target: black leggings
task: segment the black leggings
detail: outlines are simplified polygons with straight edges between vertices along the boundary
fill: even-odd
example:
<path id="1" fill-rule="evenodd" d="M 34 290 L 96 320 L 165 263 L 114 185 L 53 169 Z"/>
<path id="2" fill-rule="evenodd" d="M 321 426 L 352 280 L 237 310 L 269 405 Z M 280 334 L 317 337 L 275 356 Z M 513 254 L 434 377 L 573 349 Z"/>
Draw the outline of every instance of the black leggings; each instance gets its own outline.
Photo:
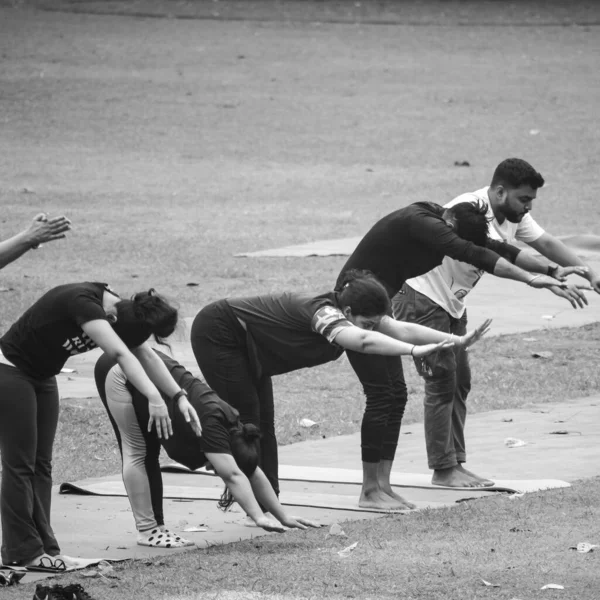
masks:
<path id="1" fill-rule="evenodd" d="M 272 381 L 270 376 L 259 376 L 247 342 L 246 332 L 237 320 L 226 302 L 222 300 L 204 307 L 195 318 L 191 330 L 191 344 L 197 362 L 208 384 L 218 396 L 239 411 L 241 422 L 255 424 L 262 433 L 260 465 L 277 495 L 279 495 L 278 466 L 278 452 L 274 421 L 274 403 Z"/>
<path id="2" fill-rule="evenodd" d="M 28 376 L 16 367 L 0 364 L 0 448 L 2 467 L 2 482 L 0 494 L 0 507 L 2 530 L 2 562 L 6 564 L 23 563 L 31 560 L 44 553 L 55 556 L 61 552 L 50 524 L 52 481 L 51 474 L 53 445 L 58 421 L 59 396 L 55 377 L 39 380 Z"/>
<path id="3" fill-rule="evenodd" d="M 402 362 L 400 357 L 358 353 L 353 351 L 346 351 L 349 361 L 362 384 L 366 399 L 366 405 L 361 428 L 361 453 L 363 462 L 374 463 L 384 460 L 394 460 L 399 437 L 401 424 L 407 401 L 407 390 L 404 378 Z"/>

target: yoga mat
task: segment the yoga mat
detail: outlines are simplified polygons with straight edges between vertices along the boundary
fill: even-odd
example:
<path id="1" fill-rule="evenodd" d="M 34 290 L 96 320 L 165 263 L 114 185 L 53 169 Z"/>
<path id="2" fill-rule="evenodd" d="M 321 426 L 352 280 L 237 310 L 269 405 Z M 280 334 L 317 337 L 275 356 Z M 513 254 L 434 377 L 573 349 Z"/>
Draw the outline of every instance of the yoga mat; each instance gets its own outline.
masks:
<path id="1" fill-rule="evenodd" d="M 297 245 L 293 245 L 280 248 L 262 250 L 258 251 L 235 254 L 234 257 L 299 257 L 322 256 L 348 256 L 353 252 L 362 237 L 354 237 L 352 238 L 347 238 L 316 241 Z"/>
<path id="2" fill-rule="evenodd" d="M 483 488 L 453 488 L 431 484 L 431 475 L 406 473 L 391 473 L 391 482 L 393 486 L 434 490 L 485 491 L 516 493 L 533 492 L 552 488 L 570 487 L 569 483 L 559 480 L 550 479 L 532 480 L 497 480 L 494 486 Z M 362 472 L 358 470 L 333 468 L 279 465 L 279 480 L 332 483 L 339 484 L 362 484 Z M 171 463 L 160 467 L 164 472 L 192 472 L 186 467 L 177 463 Z M 197 469 L 194 474 L 215 476 L 213 474 L 203 469 Z"/>
<path id="3" fill-rule="evenodd" d="M 282 491 L 280 495 L 280 503 L 287 506 L 298 506 L 364 512 L 385 513 L 390 512 L 376 509 L 360 508 L 358 504 L 356 495 L 307 493 Z M 60 494 L 75 494 L 91 496 L 127 496 L 122 481 L 116 480 L 97 481 L 89 480 L 74 483 L 66 482 L 60 485 Z M 220 498 L 222 490 L 218 488 L 210 488 L 198 486 L 181 486 L 165 485 L 163 491 L 163 497 L 170 499 L 193 500 L 211 500 L 216 501 Z M 447 506 L 447 502 L 423 501 L 416 501 L 417 508 L 432 508 Z"/>
<path id="4" fill-rule="evenodd" d="M 323 240 L 271 249 L 239 253 L 233 256 L 238 257 L 258 258 L 263 257 L 303 257 L 326 256 L 349 256 L 355 249 L 362 237 L 352 237 L 336 239 Z M 561 241 L 582 255 L 600 254 L 600 236 L 589 234 L 578 234 L 559 237 Z M 529 247 L 523 244 L 516 244 L 527 249 Z"/>

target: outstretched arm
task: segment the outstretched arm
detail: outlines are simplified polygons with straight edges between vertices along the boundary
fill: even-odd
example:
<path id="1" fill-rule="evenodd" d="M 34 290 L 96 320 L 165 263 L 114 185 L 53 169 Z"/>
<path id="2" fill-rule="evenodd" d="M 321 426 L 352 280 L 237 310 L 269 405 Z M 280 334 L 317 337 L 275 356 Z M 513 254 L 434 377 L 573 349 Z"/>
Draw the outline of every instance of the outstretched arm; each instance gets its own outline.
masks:
<path id="1" fill-rule="evenodd" d="M 228 454 L 206 452 L 206 458 L 213 466 L 216 472 L 222 479 L 234 498 L 250 518 L 260 527 L 268 531 L 277 532 L 284 532 L 286 527 L 293 528 L 305 529 L 309 526 L 314 527 L 320 526 L 310 521 L 291 517 L 285 512 L 271 486 L 261 469 L 257 467 L 250 479 L 241 471 L 232 456 Z M 260 507 L 258 502 L 276 518 L 273 519 L 264 514 Z"/>
<path id="2" fill-rule="evenodd" d="M 55 217 L 49 220 L 43 212 L 34 217 L 29 227 L 11 238 L 0 243 L 0 269 L 14 261 L 31 249 L 37 247 L 41 244 L 63 238 L 65 237 L 66 233 L 70 228 L 70 220 L 63 216 Z"/>
<path id="3" fill-rule="evenodd" d="M 270 531 L 277 531 L 281 532 L 285 530 L 280 524 L 265 516 L 259 505 L 249 480 L 246 476 L 239 468 L 232 455 L 228 454 L 207 452 L 206 457 L 225 484 L 237 502 L 246 513 L 258 526 Z"/>
<path id="4" fill-rule="evenodd" d="M 305 519 L 288 515 L 274 492 L 270 483 L 262 470 L 258 467 L 250 478 L 250 483 L 258 501 L 285 527 L 292 528 L 306 529 L 308 527 L 320 527 L 320 525 L 312 521 Z"/>
<path id="5" fill-rule="evenodd" d="M 571 249 L 567 247 L 564 243 L 557 238 L 547 233 L 545 233 L 534 241 L 529 243 L 529 245 L 551 261 L 555 262 L 563 267 L 572 266 L 584 267 L 587 271 L 581 273 L 577 273 L 588 280 L 595 291 L 600 294 L 600 275 L 592 269 Z"/>
<path id="6" fill-rule="evenodd" d="M 377 331 L 367 330 L 355 326 L 342 328 L 335 337 L 335 343 L 345 349 L 366 354 L 377 354 L 391 356 L 411 355 L 417 357 L 425 356 L 439 350 L 453 345 L 454 340 L 450 339 L 452 336 L 427 328 L 422 328 L 431 332 L 431 336 L 426 340 L 425 336 L 416 342 L 406 341 L 401 335 L 391 335 L 383 331 L 380 324 Z M 389 317 L 385 317 L 381 320 L 393 320 Z M 458 336 L 453 336 L 457 340 Z"/>
<path id="7" fill-rule="evenodd" d="M 386 315 L 381 321 L 377 328 L 378 332 L 395 339 L 400 339 L 412 344 L 438 344 L 440 343 L 451 344 L 463 347 L 467 347 L 477 342 L 484 334 L 488 332 L 491 323 L 491 319 L 486 320 L 483 324 L 460 337 L 455 335 L 446 333 L 421 325 L 404 321 L 398 321 Z M 416 349 L 413 355 L 418 355 Z"/>

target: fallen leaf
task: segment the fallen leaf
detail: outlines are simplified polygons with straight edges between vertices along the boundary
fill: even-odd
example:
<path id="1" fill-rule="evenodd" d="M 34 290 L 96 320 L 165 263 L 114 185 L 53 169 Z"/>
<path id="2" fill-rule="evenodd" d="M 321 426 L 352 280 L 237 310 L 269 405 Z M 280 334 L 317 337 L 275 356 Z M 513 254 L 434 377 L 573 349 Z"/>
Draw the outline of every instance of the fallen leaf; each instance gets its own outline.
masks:
<path id="1" fill-rule="evenodd" d="M 541 587 L 540 589 L 543 590 L 548 589 L 552 589 L 563 590 L 564 588 L 564 586 L 558 584 L 554 584 L 550 583 L 552 584 L 547 584 Z"/>
<path id="2" fill-rule="evenodd" d="M 485 586 L 492 587 L 500 587 L 500 585 L 498 584 L 491 583 L 482 578 L 481 579 L 481 580 Z"/>
<path id="3" fill-rule="evenodd" d="M 95 455 L 92 457 L 96 460 L 100 461 L 104 461 L 105 459 L 100 457 L 96 455 Z"/>
<path id="4" fill-rule="evenodd" d="M 304 428 L 310 428 L 318 425 L 318 423 L 313 421 L 312 420 L 307 418 L 302 418 L 304 419 L 299 420 L 299 425 Z"/>
<path id="5" fill-rule="evenodd" d="M 548 433 L 553 434 L 560 435 L 577 434 L 581 435 L 583 434 L 579 431 L 558 430 L 557 430 L 555 430 Z"/>
<path id="6" fill-rule="evenodd" d="M 339 556 L 344 558 L 348 556 L 354 551 L 358 544 L 358 542 L 354 542 L 354 543 L 347 547 L 337 553 Z"/>
<path id="7" fill-rule="evenodd" d="M 538 352 L 533 352 L 532 351 L 531 356 L 535 358 L 541 358 L 548 359 L 553 357 L 553 353 L 549 351 L 540 351 Z"/>
<path id="8" fill-rule="evenodd" d="M 192 287 L 198 286 L 201 284 L 194 282 L 189 282 L 185 284 L 187 285 L 185 286 Z"/>
<path id="9" fill-rule="evenodd" d="M 513 419 L 511 418 L 504 418 L 503 417 L 502 422 L 513 422 Z"/>
<path id="10" fill-rule="evenodd" d="M 463 167 L 470 167 L 470 163 L 468 161 L 464 160 L 460 161 L 454 161 L 454 166 Z"/>
<path id="11" fill-rule="evenodd" d="M 508 437 L 509 438 L 505 438 L 504 443 L 507 447 L 512 448 L 519 447 L 527 445 L 527 442 L 524 441 L 516 438 Z"/>

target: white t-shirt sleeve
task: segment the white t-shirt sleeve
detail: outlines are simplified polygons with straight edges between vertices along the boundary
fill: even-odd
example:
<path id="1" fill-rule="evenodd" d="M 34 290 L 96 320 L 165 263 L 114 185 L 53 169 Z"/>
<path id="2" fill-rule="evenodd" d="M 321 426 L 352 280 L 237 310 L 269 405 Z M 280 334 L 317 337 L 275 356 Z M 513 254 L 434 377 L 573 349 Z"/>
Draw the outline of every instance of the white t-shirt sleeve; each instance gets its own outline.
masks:
<path id="1" fill-rule="evenodd" d="M 535 241 L 543 235 L 545 231 L 533 218 L 530 214 L 526 214 L 518 225 L 515 236 L 517 240 L 527 243 Z"/>

